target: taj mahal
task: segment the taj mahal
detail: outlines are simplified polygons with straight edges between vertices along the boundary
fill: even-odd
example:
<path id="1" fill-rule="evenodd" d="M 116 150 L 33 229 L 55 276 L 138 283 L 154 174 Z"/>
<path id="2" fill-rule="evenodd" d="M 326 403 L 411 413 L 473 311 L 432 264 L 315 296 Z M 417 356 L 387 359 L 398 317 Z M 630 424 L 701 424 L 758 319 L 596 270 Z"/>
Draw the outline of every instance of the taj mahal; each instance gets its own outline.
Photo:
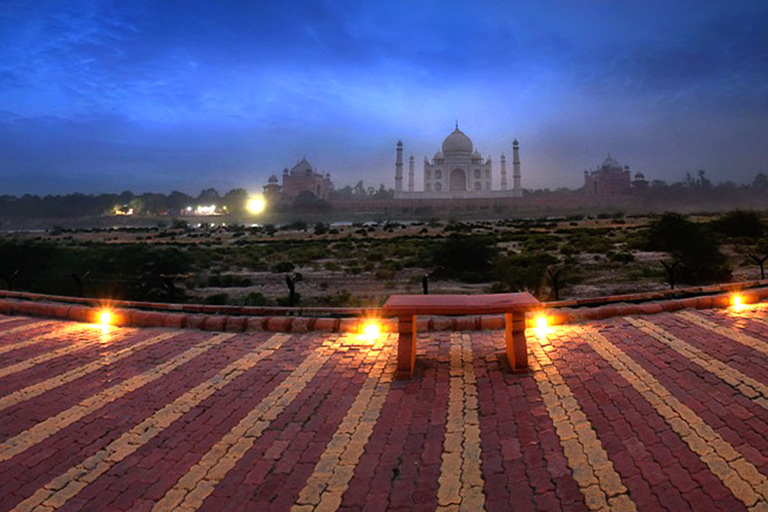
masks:
<path id="1" fill-rule="evenodd" d="M 442 149 L 435 154 L 430 162 L 425 158 L 423 164 L 423 187 L 421 191 L 415 191 L 414 155 L 409 156 L 409 167 L 407 179 L 407 189 L 403 189 L 403 142 L 398 140 L 396 148 L 395 184 L 394 199 L 483 198 L 522 197 L 519 144 L 515 139 L 512 145 L 512 188 L 509 187 L 505 154 L 500 156 L 500 179 L 498 187 L 494 185 L 495 178 L 490 157 L 484 158 L 474 147 L 471 139 L 460 130 L 457 123 L 454 131 L 447 136 L 442 144 Z"/>

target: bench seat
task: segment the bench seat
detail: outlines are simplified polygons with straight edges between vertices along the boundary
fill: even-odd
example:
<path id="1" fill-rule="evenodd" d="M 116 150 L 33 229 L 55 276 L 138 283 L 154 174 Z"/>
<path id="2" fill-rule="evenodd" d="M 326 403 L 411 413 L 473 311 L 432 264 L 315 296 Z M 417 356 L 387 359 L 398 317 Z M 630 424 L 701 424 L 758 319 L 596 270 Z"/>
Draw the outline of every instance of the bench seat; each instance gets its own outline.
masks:
<path id="1" fill-rule="evenodd" d="M 513 371 L 526 371 L 528 367 L 527 350 L 525 335 L 525 312 L 540 308 L 540 302 L 530 294 L 524 293 L 472 295 L 391 295 L 382 308 L 384 316 L 398 316 L 398 329 L 399 335 L 398 346 L 397 379 L 410 379 L 414 372 L 417 333 L 416 332 L 416 316 L 421 315 L 462 315 L 505 314 L 505 341 L 507 358 Z"/>

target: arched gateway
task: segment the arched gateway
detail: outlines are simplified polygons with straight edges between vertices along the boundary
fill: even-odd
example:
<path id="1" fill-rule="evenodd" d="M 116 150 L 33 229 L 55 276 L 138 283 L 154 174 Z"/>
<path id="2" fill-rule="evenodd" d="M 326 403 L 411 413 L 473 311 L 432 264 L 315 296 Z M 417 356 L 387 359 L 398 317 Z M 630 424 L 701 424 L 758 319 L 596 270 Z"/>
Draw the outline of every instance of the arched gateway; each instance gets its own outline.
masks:
<path id="1" fill-rule="evenodd" d="M 466 191 L 466 177 L 465 173 L 462 169 L 456 168 L 451 171 L 450 178 L 450 191 L 454 192 L 457 191 Z"/>

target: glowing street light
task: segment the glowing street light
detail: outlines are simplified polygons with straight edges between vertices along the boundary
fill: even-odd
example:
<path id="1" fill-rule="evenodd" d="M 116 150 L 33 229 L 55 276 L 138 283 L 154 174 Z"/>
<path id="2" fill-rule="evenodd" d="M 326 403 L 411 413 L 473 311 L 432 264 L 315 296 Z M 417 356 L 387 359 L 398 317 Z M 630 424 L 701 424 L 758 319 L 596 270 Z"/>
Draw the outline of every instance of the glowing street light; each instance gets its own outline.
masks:
<path id="1" fill-rule="evenodd" d="M 248 200 L 247 207 L 248 211 L 253 214 L 259 214 L 263 212 L 266 206 L 264 199 L 260 197 L 253 197 Z"/>
<path id="2" fill-rule="evenodd" d="M 742 296 L 737 294 L 738 295 L 733 295 L 731 300 L 733 308 L 736 310 L 741 310 L 744 306 L 744 300 Z"/>

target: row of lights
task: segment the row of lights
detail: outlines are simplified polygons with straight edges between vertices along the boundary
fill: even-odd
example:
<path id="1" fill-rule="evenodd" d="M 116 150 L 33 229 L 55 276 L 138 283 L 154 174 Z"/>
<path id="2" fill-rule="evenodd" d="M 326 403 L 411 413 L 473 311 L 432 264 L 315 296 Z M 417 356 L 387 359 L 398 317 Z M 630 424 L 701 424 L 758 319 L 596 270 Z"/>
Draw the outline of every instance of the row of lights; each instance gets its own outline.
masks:
<path id="1" fill-rule="evenodd" d="M 360 335 L 361 339 L 372 342 L 381 334 L 381 325 L 377 319 L 368 319 L 363 324 Z M 537 337 L 545 337 L 550 330 L 550 319 L 544 315 L 538 315 L 534 321 L 534 332 Z M 98 315 L 98 324 L 103 327 L 107 327 L 111 325 L 115 322 L 115 316 L 109 309 L 102 309 Z M 745 305 L 745 300 L 743 296 L 734 293 L 731 298 L 731 305 L 736 310 L 741 310 Z"/>

